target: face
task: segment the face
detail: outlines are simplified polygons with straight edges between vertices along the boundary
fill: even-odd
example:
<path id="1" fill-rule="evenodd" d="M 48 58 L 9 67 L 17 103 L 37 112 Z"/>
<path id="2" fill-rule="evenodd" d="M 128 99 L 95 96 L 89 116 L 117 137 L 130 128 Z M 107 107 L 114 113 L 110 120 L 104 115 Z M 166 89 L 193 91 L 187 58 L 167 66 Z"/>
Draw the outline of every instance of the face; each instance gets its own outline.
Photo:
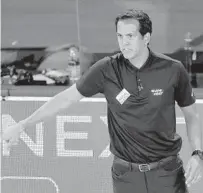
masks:
<path id="1" fill-rule="evenodd" d="M 121 51 L 126 59 L 132 60 L 140 55 L 147 46 L 147 45 L 149 38 L 149 33 L 147 33 L 144 37 L 140 34 L 139 29 L 139 23 L 137 20 L 133 19 L 125 19 L 127 20 L 122 20 L 118 21 L 117 26 L 117 37 L 119 46 Z"/>

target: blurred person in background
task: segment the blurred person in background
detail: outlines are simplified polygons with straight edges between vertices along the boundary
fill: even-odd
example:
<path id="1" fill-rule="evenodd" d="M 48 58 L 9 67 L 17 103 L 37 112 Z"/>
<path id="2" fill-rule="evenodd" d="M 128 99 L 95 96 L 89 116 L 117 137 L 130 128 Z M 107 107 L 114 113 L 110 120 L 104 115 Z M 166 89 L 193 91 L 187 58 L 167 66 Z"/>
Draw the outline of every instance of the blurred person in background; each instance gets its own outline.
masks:
<path id="1" fill-rule="evenodd" d="M 114 193 L 178 193 L 188 193 L 188 187 L 200 180 L 203 166 L 203 158 L 202 137 L 200 119 L 195 107 L 195 97 L 190 82 L 188 74 L 183 65 L 178 61 L 159 53 L 153 52 L 149 46 L 152 30 L 152 23 L 150 17 L 144 12 L 140 10 L 130 9 L 118 16 L 115 21 L 117 38 L 120 50 L 120 52 L 112 56 L 106 57 L 98 61 L 85 72 L 78 81 L 69 88 L 56 95 L 42 106 L 30 116 L 15 125 L 5 129 L 2 137 L 6 144 L 8 149 L 18 141 L 21 131 L 31 125 L 53 115 L 75 103 L 84 97 L 90 97 L 98 93 L 103 93 L 107 101 L 107 109 L 110 140 L 110 150 L 114 157 L 113 163 L 111 168 Z M 182 138 L 176 132 L 175 102 L 177 102 L 183 113 L 186 122 L 187 134 L 193 151 L 190 158 L 185 172 L 183 166 L 183 162 L 179 155 L 182 145 Z"/>
<path id="2" fill-rule="evenodd" d="M 65 69 L 72 65 L 80 65 L 80 73 L 81 75 L 92 65 L 96 62 L 97 58 L 96 58 L 95 54 L 89 52 L 88 49 L 83 46 L 81 46 L 74 44 L 64 44 L 64 45 L 49 47 L 45 50 L 46 54 L 45 53 L 45 58 L 40 67 L 41 68 L 52 68 Z"/>
<path id="3" fill-rule="evenodd" d="M 56 70 L 61 72 L 65 74 L 68 72 L 70 77 L 71 82 L 74 83 L 79 79 L 81 75 L 83 75 L 85 71 L 87 71 L 92 64 L 96 62 L 96 56 L 88 51 L 84 46 L 79 46 L 75 44 L 64 44 L 64 45 L 48 47 L 45 51 L 45 55 L 44 59 L 38 69 L 39 71 Z"/>

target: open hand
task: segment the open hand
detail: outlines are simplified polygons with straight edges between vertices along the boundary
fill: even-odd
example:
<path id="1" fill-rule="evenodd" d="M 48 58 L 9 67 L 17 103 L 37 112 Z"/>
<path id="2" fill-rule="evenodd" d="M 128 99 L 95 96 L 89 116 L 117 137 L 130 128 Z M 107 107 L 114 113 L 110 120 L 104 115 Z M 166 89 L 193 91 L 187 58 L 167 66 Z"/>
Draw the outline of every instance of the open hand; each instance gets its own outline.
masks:
<path id="1" fill-rule="evenodd" d="M 5 147 L 4 145 L 6 152 L 9 152 L 12 145 L 17 145 L 19 140 L 20 134 L 22 130 L 23 127 L 22 126 L 20 123 L 18 123 L 5 129 L 1 137 L 1 141 L 4 141 L 5 143 Z"/>
<path id="2" fill-rule="evenodd" d="M 202 160 L 197 156 L 192 156 L 189 161 L 186 168 L 186 174 L 185 172 L 186 181 L 186 185 L 189 187 L 193 184 L 197 183 L 201 178 L 202 176 L 203 164 L 203 160 Z"/>

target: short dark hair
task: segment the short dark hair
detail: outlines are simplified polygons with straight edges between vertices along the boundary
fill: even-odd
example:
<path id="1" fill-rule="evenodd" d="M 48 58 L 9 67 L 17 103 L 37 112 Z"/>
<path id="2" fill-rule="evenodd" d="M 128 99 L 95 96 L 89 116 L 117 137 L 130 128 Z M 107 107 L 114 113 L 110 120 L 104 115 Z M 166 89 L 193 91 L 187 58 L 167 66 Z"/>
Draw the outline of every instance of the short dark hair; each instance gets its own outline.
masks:
<path id="1" fill-rule="evenodd" d="M 115 20 L 116 30 L 117 32 L 117 25 L 118 21 L 122 20 L 131 19 L 136 19 L 139 23 L 140 28 L 139 29 L 140 34 L 143 36 L 147 33 L 149 32 L 151 36 L 152 32 L 152 22 L 150 18 L 143 10 L 129 9 L 127 11 L 117 16 Z"/>

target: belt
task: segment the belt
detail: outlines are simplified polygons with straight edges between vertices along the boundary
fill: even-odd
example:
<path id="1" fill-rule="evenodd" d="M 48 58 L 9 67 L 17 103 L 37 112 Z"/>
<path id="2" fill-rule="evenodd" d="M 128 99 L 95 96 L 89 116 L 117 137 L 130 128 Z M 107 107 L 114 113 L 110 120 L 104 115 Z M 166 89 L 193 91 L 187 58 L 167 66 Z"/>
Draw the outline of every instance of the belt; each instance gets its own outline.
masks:
<path id="1" fill-rule="evenodd" d="M 130 166 L 132 170 L 136 170 L 141 172 L 145 172 L 165 166 L 166 164 L 174 160 L 175 159 L 176 159 L 180 156 L 170 156 L 162 159 L 156 162 L 147 163 L 141 164 L 130 162 L 127 161 L 120 158 L 116 156 L 114 156 L 114 162 L 116 162 L 123 165 L 128 167 Z"/>

